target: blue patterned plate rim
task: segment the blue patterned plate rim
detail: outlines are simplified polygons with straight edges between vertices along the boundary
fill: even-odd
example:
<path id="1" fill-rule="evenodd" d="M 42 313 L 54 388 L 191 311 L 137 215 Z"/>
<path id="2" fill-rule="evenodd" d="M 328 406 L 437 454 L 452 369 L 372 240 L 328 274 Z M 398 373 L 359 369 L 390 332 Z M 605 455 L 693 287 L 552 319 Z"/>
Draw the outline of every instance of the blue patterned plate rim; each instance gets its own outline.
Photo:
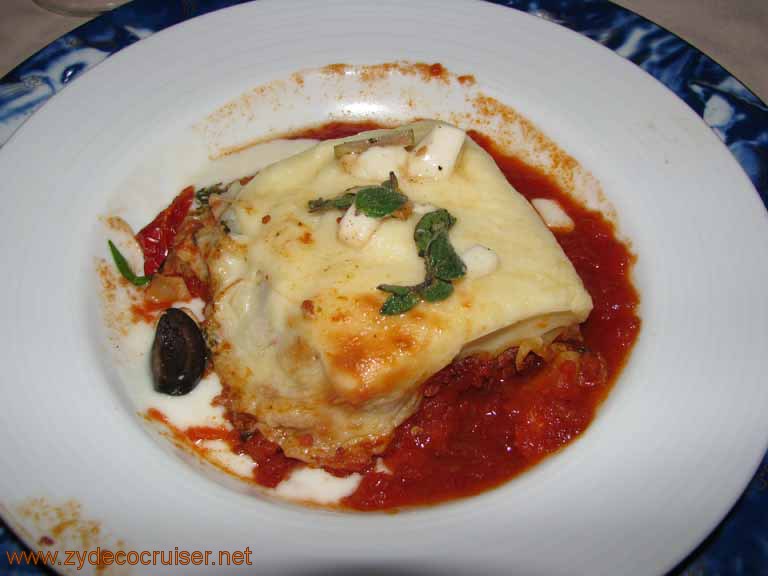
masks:
<path id="1" fill-rule="evenodd" d="M 485 0 L 496 4 L 524 11 L 566 27 L 607 47 L 647 72 L 673 92 L 700 116 L 730 151 L 748 175 L 766 207 L 768 203 L 768 107 L 752 92 L 716 62 L 670 31 L 628 10 L 605 0 Z M 134 0 L 80 26 L 43 48 L 0 79 L 0 146 L 7 141 L 19 126 L 52 96 L 89 69 L 123 48 L 156 32 L 191 18 L 248 1 L 241 0 Z M 768 570 L 768 453 L 746 490 L 727 516 L 705 541 L 673 570 L 669 575 L 762 574 Z M 13 575 L 53 573 L 37 566 L 9 566 L 6 552 L 16 552 L 27 547 L 0 521 L 0 572 Z"/>

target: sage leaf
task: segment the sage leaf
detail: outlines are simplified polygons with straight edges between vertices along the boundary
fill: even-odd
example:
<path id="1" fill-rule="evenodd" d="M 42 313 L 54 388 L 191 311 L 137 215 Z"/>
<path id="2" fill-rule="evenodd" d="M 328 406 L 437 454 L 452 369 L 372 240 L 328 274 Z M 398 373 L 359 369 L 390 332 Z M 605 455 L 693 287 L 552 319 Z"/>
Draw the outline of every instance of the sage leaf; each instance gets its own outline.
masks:
<path id="1" fill-rule="evenodd" d="M 380 185 L 356 186 L 348 189 L 342 194 L 332 199 L 317 198 L 308 202 L 308 208 L 310 212 L 318 212 L 335 209 L 345 211 L 354 203 L 358 211 L 369 217 L 376 218 L 384 218 L 395 212 L 408 202 L 408 198 L 400 192 L 395 172 L 390 172 L 389 179 Z"/>
<path id="2" fill-rule="evenodd" d="M 378 290 L 392 294 L 400 296 L 404 296 L 414 291 L 414 287 L 406 286 L 394 285 L 382 284 L 377 287 Z"/>
<path id="3" fill-rule="evenodd" d="M 359 191 L 355 199 L 355 205 L 358 211 L 369 217 L 376 218 L 383 218 L 391 214 L 403 206 L 408 201 L 407 197 L 388 185 L 374 186 L 366 187 Z"/>
<path id="4" fill-rule="evenodd" d="M 452 295 L 454 288 L 452 283 L 436 278 L 433 281 L 421 290 L 421 295 L 424 300 L 428 302 L 437 302 L 445 299 Z"/>
<path id="5" fill-rule="evenodd" d="M 408 311 L 417 305 L 420 301 L 419 295 L 414 292 L 409 291 L 408 293 L 402 294 L 391 294 L 380 309 L 380 314 L 390 316 L 402 314 Z"/>
<path id="6" fill-rule="evenodd" d="M 414 286 L 406 286 L 382 284 L 378 289 L 391 294 L 380 310 L 381 314 L 400 314 L 409 310 L 423 300 L 429 302 L 438 302 L 446 299 L 452 295 L 455 289 L 450 281 L 466 275 L 466 266 L 454 249 L 448 237 L 449 230 L 456 223 L 456 219 L 446 209 L 438 209 L 424 215 L 417 224 L 414 233 L 414 239 L 421 257 L 425 258 L 426 276 L 424 283 Z M 390 186 L 397 186 L 396 179 L 391 173 Z M 381 186 L 387 186 L 386 182 Z"/>
<path id="7" fill-rule="evenodd" d="M 439 279 L 448 281 L 449 280 L 457 279 L 465 275 L 466 271 L 466 266 L 457 253 L 449 241 L 447 231 L 440 231 L 431 241 L 428 246 L 426 256 L 427 276 L 433 276 Z"/>
<path id="8" fill-rule="evenodd" d="M 353 192 L 346 192 L 336 197 L 329 199 L 318 198 L 314 200 L 310 200 L 308 204 L 309 212 L 319 212 L 336 209 L 341 210 L 347 210 L 355 201 L 356 194 Z"/>
<path id="9" fill-rule="evenodd" d="M 414 233 L 414 240 L 417 246 L 419 256 L 424 256 L 430 243 L 436 235 L 443 231 L 447 231 L 455 224 L 456 220 L 446 209 L 439 209 L 423 215 L 417 224 Z"/>

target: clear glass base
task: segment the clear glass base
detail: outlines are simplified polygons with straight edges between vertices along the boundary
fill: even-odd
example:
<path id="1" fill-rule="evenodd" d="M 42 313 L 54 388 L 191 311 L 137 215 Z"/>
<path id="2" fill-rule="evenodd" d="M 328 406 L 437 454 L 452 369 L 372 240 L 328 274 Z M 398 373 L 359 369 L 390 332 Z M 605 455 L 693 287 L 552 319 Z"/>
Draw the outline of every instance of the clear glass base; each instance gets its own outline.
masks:
<path id="1" fill-rule="evenodd" d="M 100 13 L 117 7 L 128 2 L 128 0 L 33 0 L 34 3 L 43 8 L 52 12 L 68 16 L 94 16 Z"/>

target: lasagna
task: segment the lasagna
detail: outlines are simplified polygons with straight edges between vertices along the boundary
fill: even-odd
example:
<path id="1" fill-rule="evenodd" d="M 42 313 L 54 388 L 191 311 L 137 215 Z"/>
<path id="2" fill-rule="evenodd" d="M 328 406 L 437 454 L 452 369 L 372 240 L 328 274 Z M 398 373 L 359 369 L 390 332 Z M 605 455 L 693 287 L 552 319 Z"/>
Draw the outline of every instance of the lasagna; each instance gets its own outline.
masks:
<path id="1" fill-rule="evenodd" d="M 238 425 L 251 427 L 279 446 L 286 455 L 312 465 L 344 470 L 364 469 L 375 455 L 385 450 L 396 428 L 419 408 L 425 381 L 456 360 L 470 356 L 494 356 L 511 349 L 520 368 L 531 351 L 546 359 L 563 339 L 578 339 L 578 326 L 589 316 L 593 302 L 571 262 L 535 208 L 512 187 L 491 156 L 455 126 L 433 121 L 423 121 L 390 130 L 378 130 L 318 143 L 307 150 L 263 169 L 248 182 L 220 190 L 208 197 L 209 211 L 195 226 L 196 263 L 192 272 L 208 289 L 204 328 L 214 368 L 224 386 L 227 406 Z"/>

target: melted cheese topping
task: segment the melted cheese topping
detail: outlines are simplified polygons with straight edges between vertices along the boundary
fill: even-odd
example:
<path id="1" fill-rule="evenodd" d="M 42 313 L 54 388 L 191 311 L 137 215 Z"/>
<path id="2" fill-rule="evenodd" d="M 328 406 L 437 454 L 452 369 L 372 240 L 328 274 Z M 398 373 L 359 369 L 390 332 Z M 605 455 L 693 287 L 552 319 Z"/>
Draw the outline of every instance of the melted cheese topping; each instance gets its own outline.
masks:
<path id="1" fill-rule="evenodd" d="M 400 178 L 401 190 L 416 204 L 445 208 L 458 219 L 449 236 L 459 255 L 480 248 L 489 252 L 477 255 L 480 272 L 454 282 L 455 294 L 440 303 L 423 303 L 401 316 L 384 316 L 378 313 L 386 295 L 376 290 L 377 284 L 416 284 L 424 278 L 424 264 L 415 247 L 413 233 L 420 214 L 414 213 L 406 220 L 384 219 L 361 246 L 339 241 L 338 211 L 308 213 L 307 202 L 318 197 L 331 198 L 354 186 L 371 183 L 352 174 L 334 155 L 335 141 L 324 142 L 261 171 L 239 194 L 229 210 L 237 235 L 224 235 L 209 260 L 215 298 L 207 325 L 217 344 L 214 348 L 216 371 L 234 393 L 239 410 L 256 415 L 267 438 L 279 443 L 287 454 L 312 463 L 344 466 L 360 462 L 384 447 L 393 429 L 418 408 L 420 384 L 461 353 L 499 350 L 585 320 L 592 302 L 569 260 L 530 204 L 510 186 L 490 156 L 466 137 L 456 146 L 456 128 L 444 127 L 454 145 L 454 163 L 437 178 Z M 414 132 L 432 134 L 438 126 L 433 121 L 414 124 Z"/>

